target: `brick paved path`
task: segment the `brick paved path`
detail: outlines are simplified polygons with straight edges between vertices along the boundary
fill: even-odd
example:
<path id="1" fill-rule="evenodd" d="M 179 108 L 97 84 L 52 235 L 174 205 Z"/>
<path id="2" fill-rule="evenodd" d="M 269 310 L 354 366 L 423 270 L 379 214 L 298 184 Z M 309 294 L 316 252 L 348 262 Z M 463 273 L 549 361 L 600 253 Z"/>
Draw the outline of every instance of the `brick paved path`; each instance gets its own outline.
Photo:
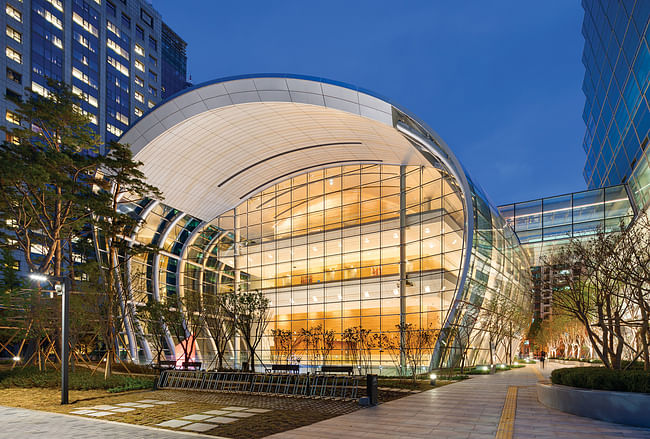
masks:
<path id="1" fill-rule="evenodd" d="M 518 390 L 514 429 L 514 438 L 610 438 L 617 437 L 650 439 L 650 430 L 624 426 L 571 415 L 544 407 L 537 400 L 535 386 L 540 377 L 532 365 L 524 368 L 489 376 L 478 376 L 466 381 L 435 389 L 370 408 L 271 436 L 275 439 L 352 438 L 392 439 L 457 438 L 495 438 L 509 386 L 517 386 Z M 553 368 L 565 366 L 547 362 L 545 369 L 540 372 L 547 378 Z"/>

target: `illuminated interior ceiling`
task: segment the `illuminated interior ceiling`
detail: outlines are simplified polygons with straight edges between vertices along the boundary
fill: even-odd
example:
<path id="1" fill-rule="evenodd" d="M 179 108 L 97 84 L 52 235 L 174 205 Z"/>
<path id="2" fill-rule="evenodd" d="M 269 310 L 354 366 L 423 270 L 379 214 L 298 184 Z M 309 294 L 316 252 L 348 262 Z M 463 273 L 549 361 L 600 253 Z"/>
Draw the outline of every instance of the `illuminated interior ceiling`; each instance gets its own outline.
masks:
<path id="1" fill-rule="evenodd" d="M 130 144 L 136 159 L 144 163 L 142 169 L 149 182 L 161 189 L 165 197 L 163 202 L 207 222 L 263 189 L 289 177 L 321 168 L 355 162 L 431 166 L 431 162 L 394 126 L 394 110 L 391 104 L 359 91 L 326 83 L 294 78 L 268 78 L 240 79 L 205 85 L 179 95 L 146 115 L 122 137 L 121 141 Z"/>

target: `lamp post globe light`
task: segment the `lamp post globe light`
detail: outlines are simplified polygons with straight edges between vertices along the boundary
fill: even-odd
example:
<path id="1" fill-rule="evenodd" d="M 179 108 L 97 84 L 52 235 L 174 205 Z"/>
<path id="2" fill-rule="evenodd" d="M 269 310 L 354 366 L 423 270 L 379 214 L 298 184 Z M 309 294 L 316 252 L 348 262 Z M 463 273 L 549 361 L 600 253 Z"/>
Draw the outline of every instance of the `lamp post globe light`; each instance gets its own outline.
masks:
<path id="1" fill-rule="evenodd" d="M 50 281 L 53 282 L 58 282 L 61 287 L 62 305 L 61 343 L 61 360 L 62 364 L 61 371 L 61 405 L 68 404 L 68 388 L 69 342 L 69 296 L 71 289 L 71 282 L 69 278 L 62 276 L 47 276 L 40 273 L 32 273 L 29 277 L 38 282 Z"/>

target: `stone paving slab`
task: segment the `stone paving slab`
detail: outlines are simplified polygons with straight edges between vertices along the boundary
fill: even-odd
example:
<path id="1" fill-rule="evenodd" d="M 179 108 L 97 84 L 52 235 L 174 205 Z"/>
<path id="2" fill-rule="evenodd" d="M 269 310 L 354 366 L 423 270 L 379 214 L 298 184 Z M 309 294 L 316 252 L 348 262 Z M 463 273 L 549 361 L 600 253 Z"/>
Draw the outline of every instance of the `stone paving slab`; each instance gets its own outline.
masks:
<path id="1" fill-rule="evenodd" d="M 196 433 L 180 432 L 156 428 L 133 425 L 109 421 L 101 419 L 90 419 L 78 416 L 53 413 L 10 407 L 0 406 L 0 423 L 2 427 L 0 437 L 28 439 L 37 438 L 41 439 L 62 438 L 88 439 L 101 439 L 109 437 L 113 439 L 161 439 L 204 438 L 219 439 L 214 436 L 209 436 Z"/>

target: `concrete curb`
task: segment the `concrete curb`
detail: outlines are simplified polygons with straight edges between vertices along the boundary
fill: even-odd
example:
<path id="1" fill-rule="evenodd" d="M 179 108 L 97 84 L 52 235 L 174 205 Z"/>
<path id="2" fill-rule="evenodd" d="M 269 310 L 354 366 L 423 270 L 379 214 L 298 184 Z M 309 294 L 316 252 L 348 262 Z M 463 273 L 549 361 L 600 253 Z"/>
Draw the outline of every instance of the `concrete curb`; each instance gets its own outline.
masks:
<path id="1" fill-rule="evenodd" d="M 615 423 L 650 428 L 650 417 L 648 417 L 648 407 L 650 407 L 650 394 L 642 393 L 622 392 L 582 389 L 573 387 L 542 383 L 538 383 L 536 387 L 539 402 L 548 407 L 576 415 Z"/>

